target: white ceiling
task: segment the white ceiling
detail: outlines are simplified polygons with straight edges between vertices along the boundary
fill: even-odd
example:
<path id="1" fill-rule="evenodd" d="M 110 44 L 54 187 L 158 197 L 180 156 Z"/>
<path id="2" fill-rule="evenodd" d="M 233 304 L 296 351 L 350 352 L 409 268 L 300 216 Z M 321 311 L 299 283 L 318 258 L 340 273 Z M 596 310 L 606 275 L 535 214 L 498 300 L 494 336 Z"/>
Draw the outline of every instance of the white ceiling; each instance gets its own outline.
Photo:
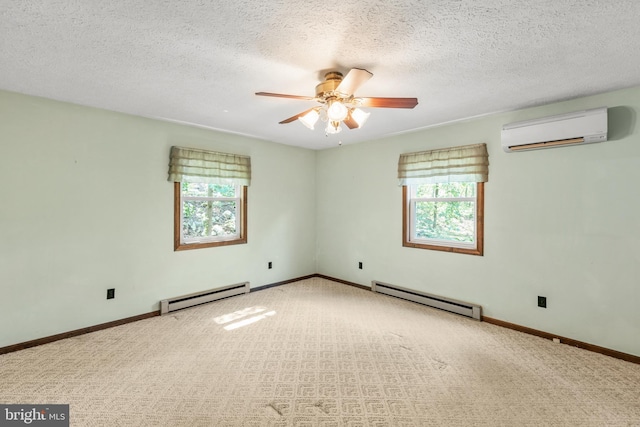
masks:
<path id="1" fill-rule="evenodd" d="M 480 115 L 523 108 L 627 87 L 640 85 L 640 2 L 636 0 L 363 0 L 328 2 L 300 0 L 0 0 L 0 89 L 39 96 L 143 116 L 193 124 L 292 145 L 319 149 L 362 141 Z M 328 70 L 348 71 L 352 67 L 366 68 L 375 75 L 355 93 L 360 96 L 418 97 L 419 105 L 414 109 L 369 109 L 371 117 L 362 129 L 345 130 L 339 135 L 326 137 L 320 125 L 312 132 L 297 122 L 280 125 L 280 121 L 315 105 L 312 101 L 259 97 L 253 94 L 258 91 L 314 96 L 314 88 Z"/>

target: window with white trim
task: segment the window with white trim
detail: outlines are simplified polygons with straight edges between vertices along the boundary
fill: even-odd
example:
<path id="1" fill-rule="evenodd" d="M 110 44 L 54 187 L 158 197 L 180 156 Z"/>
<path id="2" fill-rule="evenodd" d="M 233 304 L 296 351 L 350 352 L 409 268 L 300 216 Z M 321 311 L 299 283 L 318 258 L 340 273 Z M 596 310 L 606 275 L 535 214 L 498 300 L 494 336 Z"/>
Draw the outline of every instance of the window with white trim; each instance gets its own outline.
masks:
<path id="1" fill-rule="evenodd" d="M 481 255 L 483 238 L 483 183 L 469 182 L 454 182 L 452 183 L 417 184 L 407 186 L 403 188 L 405 208 L 404 213 L 406 226 L 403 241 L 404 246 L 426 249 L 440 250 Z"/>
<path id="2" fill-rule="evenodd" d="M 235 184 L 224 184 L 181 182 L 180 186 L 181 210 L 180 220 L 181 236 L 181 244 L 188 244 L 239 240 L 242 235 L 242 200 L 243 186 Z"/>

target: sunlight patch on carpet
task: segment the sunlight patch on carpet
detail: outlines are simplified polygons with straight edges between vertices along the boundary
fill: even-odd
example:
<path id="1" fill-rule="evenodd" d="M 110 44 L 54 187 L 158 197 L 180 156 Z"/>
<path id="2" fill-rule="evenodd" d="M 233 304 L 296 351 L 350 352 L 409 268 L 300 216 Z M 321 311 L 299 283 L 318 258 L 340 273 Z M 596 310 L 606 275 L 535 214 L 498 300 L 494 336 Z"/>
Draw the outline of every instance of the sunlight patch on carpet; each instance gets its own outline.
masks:
<path id="1" fill-rule="evenodd" d="M 218 324 L 223 324 L 239 319 L 246 317 L 246 316 L 263 312 L 267 310 L 267 308 L 263 306 L 255 306 L 251 307 L 248 307 L 241 310 L 238 310 L 234 312 L 225 314 L 221 316 L 214 318 L 214 321 Z"/>
<path id="2" fill-rule="evenodd" d="M 272 310 L 263 314 L 244 319 L 230 324 L 223 328 L 228 331 L 236 329 L 256 322 L 276 314 L 276 312 Z"/>

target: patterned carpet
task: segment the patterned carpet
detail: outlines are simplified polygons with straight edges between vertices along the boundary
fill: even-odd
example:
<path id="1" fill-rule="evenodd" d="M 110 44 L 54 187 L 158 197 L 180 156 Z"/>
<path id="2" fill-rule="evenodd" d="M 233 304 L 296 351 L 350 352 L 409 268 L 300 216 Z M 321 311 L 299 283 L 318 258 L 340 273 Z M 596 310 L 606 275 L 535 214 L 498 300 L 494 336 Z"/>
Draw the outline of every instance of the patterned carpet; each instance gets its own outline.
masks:
<path id="1" fill-rule="evenodd" d="M 318 278 L 313 278 L 82 336 L 0 356 L 0 403 L 70 403 L 71 426 L 632 426 L 640 426 L 640 366 L 361 289 Z"/>

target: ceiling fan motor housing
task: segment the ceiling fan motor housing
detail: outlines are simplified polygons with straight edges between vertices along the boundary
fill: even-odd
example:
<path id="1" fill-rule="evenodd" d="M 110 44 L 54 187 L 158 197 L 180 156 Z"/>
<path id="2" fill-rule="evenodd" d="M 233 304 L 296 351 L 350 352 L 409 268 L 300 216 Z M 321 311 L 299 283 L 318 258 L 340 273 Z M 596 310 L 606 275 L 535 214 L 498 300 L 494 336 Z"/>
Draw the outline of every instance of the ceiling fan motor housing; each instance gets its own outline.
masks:
<path id="1" fill-rule="evenodd" d="M 342 81 L 343 79 L 343 74 L 339 72 L 333 71 L 325 74 L 325 80 L 317 85 L 315 89 L 316 93 L 316 97 L 320 100 L 324 100 L 326 95 L 335 91 Z"/>

